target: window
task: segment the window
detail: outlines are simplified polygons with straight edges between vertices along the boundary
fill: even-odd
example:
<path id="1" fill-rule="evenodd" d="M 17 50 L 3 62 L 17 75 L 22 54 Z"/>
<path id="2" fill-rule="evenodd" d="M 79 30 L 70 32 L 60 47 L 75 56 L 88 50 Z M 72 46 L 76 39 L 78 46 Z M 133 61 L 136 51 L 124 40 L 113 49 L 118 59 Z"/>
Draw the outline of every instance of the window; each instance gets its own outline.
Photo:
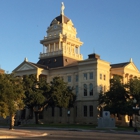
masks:
<path id="1" fill-rule="evenodd" d="M 101 84 L 100 87 L 100 93 L 103 93 L 103 88 Z"/>
<path id="2" fill-rule="evenodd" d="M 39 113 L 39 119 L 43 119 L 43 111 L 42 111 L 40 112 Z"/>
<path id="3" fill-rule="evenodd" d="M 54 117 L 54 107 L 52 107 L 52 117 Z"/>
<path id="4" fill-rule="evenodd" d="M 89 95 L 92 96 L 93 96 L 93 84 L 90 83 L 89 86 Z"/>
<path id="5" fill-rule="evenodd" d="M 106 75 L 104 75 L 104 80 L 106 80 Z"/>
<path id="6" fill-rule="evenodd" d="M 87 86 L 88 85 L 84 84 L 84 96 L 87 96 Z"/>
<path id="7" fill-rule="evenodd" d="M 77 83 L 79 78 L 77 74 L 76 76 L 76 81 Z"/>
<path id="8" fill-rule="evenodd" d="M 100 74 L 100 79 L 102 79 L 102 74 Z"/>
<path id="9" fill-rule="evenodd" d="M 76 98 L 78 95 L 78 85 L 76 85 L 75 93 L 76 91 Z"/>
<path id="10" fill-rule="evenodd" d="M 84 117 L 87 117 L 87 106 L 84 106 Z"/>
<path id="11" fill-rule="evenodd" d="M 68 108 L 67 115 L 68 116 L 70 116 L 70 110 Z"/>
<path id="12" fill-rule="evenodd" d="M 71 76 L 68 76 L 68 82 L 71 82 Z"/>
<path id="13" fill-rule="evenodd" d="M 89 79 L 93 79 L 93 72 L 90 72 L 89 75 Z"/>
<path id="14" fill-rule="evenodd" d="M 77 105 L 75 108 L 75 113 L 77 118 Z"/>
<path id="15" fill-rule="evenodd" d="M 93 117 L 93 106 L 91 104 L 89 107 L 89 116 L 92 117 Z"/>
<path id="16" fill-rule="evenodd" d="M 87 80 L 87 73 L 84 73 L 83 76 L 84 76 L 84 80 Z"/>
<path id="17" fill-rule="evenodd" d="M 59 108 L 59 116 L 62 117 L 62 108 Z"/>

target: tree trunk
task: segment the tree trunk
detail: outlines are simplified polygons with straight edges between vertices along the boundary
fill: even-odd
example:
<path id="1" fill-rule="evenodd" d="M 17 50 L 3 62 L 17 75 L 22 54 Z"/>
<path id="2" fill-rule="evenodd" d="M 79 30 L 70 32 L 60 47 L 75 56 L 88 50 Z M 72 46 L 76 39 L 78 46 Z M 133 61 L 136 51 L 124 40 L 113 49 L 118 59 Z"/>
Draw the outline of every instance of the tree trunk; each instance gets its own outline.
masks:
<path id="1" fill-rule="evenodd" d="M 34 114 L 35 112 L 35 123 L 38 124 L 39 124 L 39 111 L 35 111 Z"/>
<path id="2" fill-rule="evenodd" d="M 10 117 L 10 125 L 9 129 L 12 130 L 14 127 L 15 118 L 14 120 L 15 114 L 11 114 Z"/>

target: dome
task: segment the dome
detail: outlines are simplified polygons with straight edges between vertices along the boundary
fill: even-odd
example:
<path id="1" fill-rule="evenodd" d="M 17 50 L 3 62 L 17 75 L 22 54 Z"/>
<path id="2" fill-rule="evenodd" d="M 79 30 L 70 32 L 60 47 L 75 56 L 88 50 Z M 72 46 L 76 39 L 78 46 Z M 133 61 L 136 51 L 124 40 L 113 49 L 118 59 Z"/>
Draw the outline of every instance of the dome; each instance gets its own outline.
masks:
<path id="1" fill-rule="evenodd" d="M 64 21 L 64 23 L 67 23 L 70 19 L 64 15 L 60 14 L 62 15 L 60 15 L 55 18 L 54 18 L 50 24 L 50 26 L 52 26 L 52 22 L 55 20 L 56 20 L 60 23 L 62 23 L 62 17 Z"/>

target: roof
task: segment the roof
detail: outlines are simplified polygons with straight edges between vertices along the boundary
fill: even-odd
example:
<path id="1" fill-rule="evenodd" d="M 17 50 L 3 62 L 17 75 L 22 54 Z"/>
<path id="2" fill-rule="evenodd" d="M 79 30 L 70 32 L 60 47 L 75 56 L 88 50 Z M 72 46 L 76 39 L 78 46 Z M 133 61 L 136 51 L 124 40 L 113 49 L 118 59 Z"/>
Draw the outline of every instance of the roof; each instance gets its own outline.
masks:
<path id="1" fill-rule="evenodd" d="M 123 67 L 129 64 L 131 62 L 125 62 L 123 63 L 111 64 L 111 66 L 110 64 L 111 68 L 118 68 Z"/>
<path id="2" fill-rule="evenodd" d="M 32 64 L 39 68 L 48 69 L 48 67 L 44 65 L 34 63 L 30 62 L 27 62 Z"/>
<path id="3" fill-rule="evenodd" d="M 51 27 L 52 23 L 55 19 L 61 23 L 62 23 L 62 16 L 64 20 L 64 23 L 67 23 L 70 19 L 64 15 L 63 16 L 62 14 L 54 18 L 50 24 Z"/>

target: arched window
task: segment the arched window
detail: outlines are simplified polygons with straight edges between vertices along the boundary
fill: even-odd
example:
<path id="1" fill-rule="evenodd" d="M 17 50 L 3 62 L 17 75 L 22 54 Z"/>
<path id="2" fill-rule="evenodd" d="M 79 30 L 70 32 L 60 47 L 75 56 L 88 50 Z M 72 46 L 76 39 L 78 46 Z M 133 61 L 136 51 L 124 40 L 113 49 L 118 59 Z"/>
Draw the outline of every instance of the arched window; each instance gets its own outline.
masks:
<path id="1" fill-rule="evenodd" d="M 84 96 L 87 96 L 87 86 L 88 85 L 84 84 Z"/>
<path id="2" fill-rule="evenodd" d="M 89 85 L 89 95 L 92 96 L 93 96 L 93 84 L 91 82 Z"/>
<path id="3" fill-rule="evenodd" d="M 75 89 L 76 95 L 76 99 L 78 97 L 78 93 L 79 89 L 78 91 L 78 86 L 77 84 Z"/>

